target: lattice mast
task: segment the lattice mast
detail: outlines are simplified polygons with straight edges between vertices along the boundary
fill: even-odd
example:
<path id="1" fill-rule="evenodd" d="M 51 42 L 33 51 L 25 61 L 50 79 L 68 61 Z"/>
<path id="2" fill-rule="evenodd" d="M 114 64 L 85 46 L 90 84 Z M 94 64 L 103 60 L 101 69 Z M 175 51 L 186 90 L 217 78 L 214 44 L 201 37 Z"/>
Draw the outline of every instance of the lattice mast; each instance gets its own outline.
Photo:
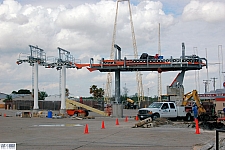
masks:
<path id="1" fill-rule="evenodd" d="M 117 21 L 118 13 L 118 3 L 124 1 L 128 1 L 129 10 L 130 18 L 131 27 L 132 37 L 133 47 L 134 51 L 134 55 L 135 59 L 138 59 L 138 54 L 137 49 L 135 36 L 133 23 L 132 18 L 132 14 L 131 10 L 130 1 L 128 0 L 117 0 L 116 9 L 116 13 L 114 25 L 113 36 L 111 48 L 110 59 L 113 59 L 114 57 L 114 47 L 116 36 Z M 144 99 L 144 93 L 142 81 L 142 76 L 141 72 L 137 71 L 136 74 L 137 85 L 138 97 L 138 102 L 143 101 Z M 108 102 L 109 102 L 109 98 L 111 97 L 111 93 L 112 77 L 112 73 L 108 73 L 107 75 L 107 79 L 105 93 L 105 101 Z"/>
<path id="2" fill-rule="evenodd" d="M 142 81 L 142 76 L 141 72 L 137 71 L 136 73 L 137 87 L 138 95 L 138 99 L 139 105 L 141 101 L 144 101 L 144 93 Z M 126 0 L 128 1 L 129 8 L 130 18 L 131 27 L 132 37 L 133 45 L 134 55 L 135 59 L 138 59 L 138 54 L 137 49 L 135 36 L 133 23 L 132 16 L 131 8 L 130 4 L 130 0 Z"/>
<path id="3" fill-rule="evenodd" d="M 111 93 L 112 83 L 112 74 L 113 73 L 109 72 L 107 74 L 107 79 L 106 83 L 105 92 L 104 100 L 106 103 L 110 103 L 110 98 L 112 97 Z M 113 59 L 115 54 L 114 53 L 114 47 L 116 35 L 117 22 L 118 10 L 118 2 L 117 0 L 116 13 L 114 24 L 113 35 L 111 48 L 110 59 Z"/>

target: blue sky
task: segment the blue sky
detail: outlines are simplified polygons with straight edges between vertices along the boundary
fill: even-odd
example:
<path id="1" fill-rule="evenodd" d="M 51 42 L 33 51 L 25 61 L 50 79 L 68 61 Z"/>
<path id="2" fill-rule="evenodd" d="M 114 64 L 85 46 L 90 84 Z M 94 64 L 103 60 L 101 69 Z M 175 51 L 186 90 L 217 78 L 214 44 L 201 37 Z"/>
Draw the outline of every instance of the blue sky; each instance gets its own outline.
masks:
<path id="1" fill-rule="evenodd" d="M 57 0 L 53 1 L 39 0 L 4 0 L 0 0 L 0 27 L 1 31 L 0 38 L 0 69 L 5 71 L 0 72 L 0 92 L 7 93 L 23 88 L 32 89 L 32 68 L 27 64 L 15 65 L 20 53 L 29 53 L 29 44 L 33 45 L 37 45 L 45 51 L 48 56 L 58 56 L 57 47 L 63 48 L 71 52 L 73 56 L 85 63 L 87 63 L 92 56 L 98 62 L 102 57 L 109 58 L 111 47 L 116 5 L 115 1 L 75 0 Z M 224 46 L 225 28 L 224 30 L 225 18 L 225 0 L 166 0 L 154 1 L 132 0 L 132 12 L 137 46 L 139 55 L 144 52 L 154 55 L 158 52 L 158 24 L 161 23 L 161 43 L 162 55 L 166 58 L 171 56 L 176 57 L 180 57 L 181 53 L 181 43 L 185 42 L 187 56 L 196 53 L 202 57 L 206 57 L 206 48 L 208 55 L 208 60 L 213 64 L 209 66 L 208 74 L 208 78 L 217 77 L 216 87 L 220 88 L 223 81 L 223 76 L 219 69 L 223 70 L 222 65 L 219 66 L 212 63 L 218 62 L 218 45 Z M 94 84 L 103 87 L 106 82 L 106 74 L 97 72 L 90 73 L 85 69 L 79 70 L 67 69 L 67 86 L 74 96 L 90 96 L 89 91 L 89 87 Z M 133 54 L 129 17 L 128 10 L 128 5 L 125 1 L 119 7 L 116 43 L 122 47 L 122 57 Z M 39 66 L 39 88 L 46 91 L 49 95 L 58 94 L 59 88 L 59 73 L 54 69 L 46 69 Z M 186 73 L 184 81 L 185 92 L 193 91 L 193 87 L 200 91 L 200 93 L 204 92 L 203 80 L 207 79 L 207 70 L 204 68 L 198 72 L 199 76 L 197 77 L 195 72 L 191 71 Z M 143 84 L 146 96 L 148 87 L 151 89 L 150 95 L 157 95 L 157 72 L 143 72 Z M 121 73 L 121 86 L 127 85 L 129 91 L 129 95 L 133 95 L 136 91 L 135 73 Z M 162 84 L 163 89 L 162 93 L 166 93 L 166 86 L 171 84 L 178 72 L 162 73 Z M 211 82 L 209 89 L 213 88 Z M 197 52 L 193 50 L 197 46 Z M 198 78 L 198 82 L 194 81 Z"/>

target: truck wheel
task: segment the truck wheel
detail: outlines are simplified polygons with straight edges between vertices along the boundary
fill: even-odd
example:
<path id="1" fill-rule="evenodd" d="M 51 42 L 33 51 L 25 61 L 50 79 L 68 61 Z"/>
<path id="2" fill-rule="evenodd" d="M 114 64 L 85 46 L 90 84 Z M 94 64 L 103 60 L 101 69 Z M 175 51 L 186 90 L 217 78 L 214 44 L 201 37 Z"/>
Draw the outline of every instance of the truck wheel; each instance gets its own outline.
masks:
<path id="1" fill-rule="evenodd" d="M 186 115 L 185 120 L 188 121 L 192 121 L 192 117 L 190 113 L 189 113 L 187 114 Z"/>
<path id="2" fill-rule="evenodd" d="M 161 117 L 160 116 L 157 112 L 156 115 L 155 113 L 152 117 L 152 120 L 154 120 Z"/>

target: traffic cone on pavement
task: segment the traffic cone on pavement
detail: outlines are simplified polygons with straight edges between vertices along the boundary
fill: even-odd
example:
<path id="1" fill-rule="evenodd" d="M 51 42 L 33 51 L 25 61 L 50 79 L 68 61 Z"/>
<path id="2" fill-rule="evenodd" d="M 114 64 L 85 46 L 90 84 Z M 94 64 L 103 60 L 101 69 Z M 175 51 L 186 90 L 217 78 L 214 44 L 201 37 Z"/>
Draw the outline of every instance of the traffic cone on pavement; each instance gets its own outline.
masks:
<path id="1" fill-rule="evenodd" d="M 102 123 L 101 129 L 105 129 L 105 125 L 103 120 Z"/>
<path id="2" fill-rule="evenodd" d="M 199 126 L 198 121 L 198 119 L 195 119 L 196 127 L 196 134 L 200 134 Z"/>
<path id="3" fill-rule="evenodd" d="M 86 124 L 85 127 L 84 134 L 88 134 L 89 133 L 88 128 L 88 124 Z"/>
<path id="4" fill-rule="evenodd" d="M 119 122 L 117 117 L 116 120 L 116 125 L 119 125 Z"/>
<path id="5" fill-rule="evenodd" d="M 6 114 L 4 112 L 4 117 L 6 117 Z"/>
<path id="6" fill-rule="evenodd" d="M 128 122 L 128 117 L 126 115 L 125 122 Z"/>
<path id="7" fill-rule="evenodd" d="M 137 115 L 135 119 L 137 122 L 139 120 Z"/>

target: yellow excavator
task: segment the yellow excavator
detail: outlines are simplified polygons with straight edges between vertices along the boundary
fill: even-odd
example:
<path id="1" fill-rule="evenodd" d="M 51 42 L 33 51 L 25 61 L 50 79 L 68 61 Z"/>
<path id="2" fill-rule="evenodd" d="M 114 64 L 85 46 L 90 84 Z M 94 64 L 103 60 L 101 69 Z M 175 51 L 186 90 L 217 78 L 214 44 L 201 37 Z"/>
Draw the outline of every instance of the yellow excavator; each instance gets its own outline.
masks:
<path id="1" fill-rule="evenodd" d="M 203 121 L 216 120 L 218 117 L 214 114 L 208 114 L 205 109 L 201 103 L 200 98 L 199 98 L 197 90 L 193 90 L 192 92 L 187 92 L 189 93 L 184 94 L 183 103 L 182 101 L 182 106 L 187 106 L 188 103 L 191 98 L 193 98 L 198 108 L 198 118 Z"/>
<path id="2" fill-rule="evenodd" d="M 129 98 L 127 98 L 127 103 L 126 101 L 125 109 L 136 109 L 137 106 L 135 105 L 135 101 Z"/>
<path id="3" fill-rule="evenodd" d="M 198 113 L 199 115 L 207 113 L 206 112 L 206 111 L 204 107 L 202 105 L 199 98 L 197 90 L 193 90 L 192 92 L 188 92 L 188 93 L 184 95 L 184 98 L 182 104 L 184 106 L 186 106 L 189 100 L 193 97 L 193 99 L 194 99 L 196 104 L 198 108 Z"/>

